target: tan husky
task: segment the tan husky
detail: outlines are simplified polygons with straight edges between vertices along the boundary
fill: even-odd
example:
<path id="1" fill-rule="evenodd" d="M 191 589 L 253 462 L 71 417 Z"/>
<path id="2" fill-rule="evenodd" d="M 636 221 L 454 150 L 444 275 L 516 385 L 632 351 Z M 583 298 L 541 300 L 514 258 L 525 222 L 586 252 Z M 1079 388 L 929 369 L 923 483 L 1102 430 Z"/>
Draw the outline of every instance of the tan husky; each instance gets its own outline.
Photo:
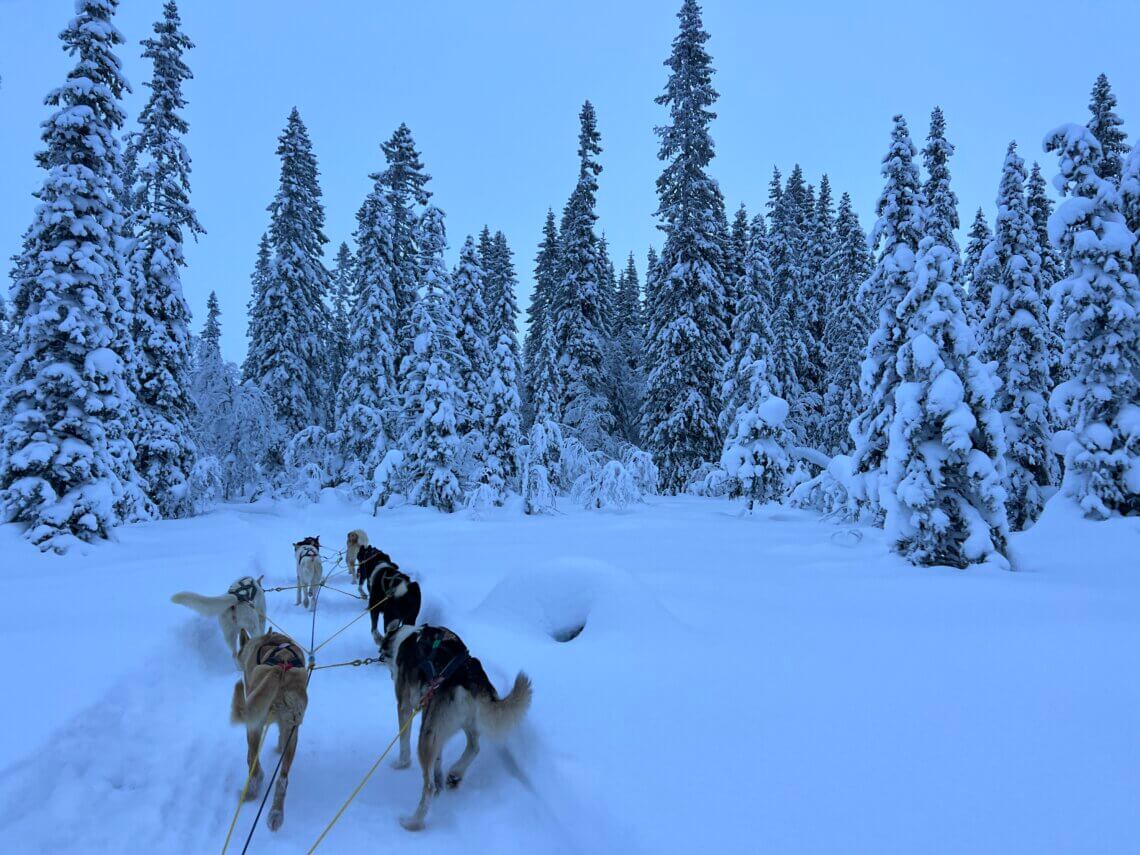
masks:
<path id="1" fill-rule="evenodd" d="M 276 722 L 278 731 L 277 751 L 283 754 L 272 805 L 267 821 L 270 830 L 275 831 L 282 825 L 284 813 L 283 808 L 291 765 L 295 754 L 299 730 L 307 705 L 307 686 L 308 676 L 302 648 L 287 636 L 273 631 L 251 639 L 244 629 L 240 633 L 241 648 L 238 657 L 244 677 L 234 685 L 231 712 L 231 723 L 245 725 L 247 736 L 247 769 L 253 769 L 246 794 L 246 800 L 254 800 L 260 789 L 264 775 L 259 760 L 261 736 L 269 721 Z"/>

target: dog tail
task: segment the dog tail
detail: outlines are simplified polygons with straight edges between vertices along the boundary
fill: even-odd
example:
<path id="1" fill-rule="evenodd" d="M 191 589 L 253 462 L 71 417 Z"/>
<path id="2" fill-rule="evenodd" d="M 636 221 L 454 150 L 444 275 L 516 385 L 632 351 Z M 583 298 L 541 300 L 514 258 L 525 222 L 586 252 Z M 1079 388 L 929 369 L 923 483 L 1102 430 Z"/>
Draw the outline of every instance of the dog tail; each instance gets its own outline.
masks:
<path id="1" fill-rule="evenodd" d="M 524 672 L 519 672 L 510 693 L 505 697 L 500 699 L 496 697 L 492 686 L 489 695 L 480 697 L 478 705 L 480 720 L 485 729 L 493 736 L 502 736 L 517 726 L 521 721 L 531 705 L 533 689 L 530 679 Z"/>
<path id="2" fill-rule="evenodd" d="M 274 666 L 264 665 L 254 669 L 255 679 L 255 689 L 251 694 L 246 694 L 244 681 L 238 680 L 234 687 L 231 708 L 231 724 L 262 725 L 267 718 L 272 704 L 280 688 L 285 671 Z"/>
<path id="3" fill-rule="evenodd" d="M 173 603 L 184 606 L 191 609 L 199 614 L 207 616 L 216 616 L 220 615 L 232 606 L 236 605 L 239 601 L 235 595 L 227 594 L 216 596 L 206 596 L 191 592 L 178 592 L 170 598 Z"/>

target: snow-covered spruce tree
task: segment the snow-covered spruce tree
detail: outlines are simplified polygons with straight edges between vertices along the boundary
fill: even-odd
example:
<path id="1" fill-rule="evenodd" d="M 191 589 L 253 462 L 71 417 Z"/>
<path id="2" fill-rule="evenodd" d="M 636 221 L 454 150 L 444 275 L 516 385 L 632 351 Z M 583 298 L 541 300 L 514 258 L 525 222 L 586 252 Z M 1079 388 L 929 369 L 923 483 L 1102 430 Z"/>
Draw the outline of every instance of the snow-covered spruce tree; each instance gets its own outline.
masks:
<path id="1" fill-rule="evenodd" d="M 746 207 L 743 201 L 736 211 L 731 225 L 724 273 L 726 311 L 730 319 L 736 318 L 739 284 L 745 273 L 745 265 L 751 238 L 751 226 Z"/>
<path id="2" fill-rule="evenodd" d="M 5 412 L 0 497 L 8 519 L 25 525 L 25 536 L 42 549 L 62 552 L 76 542 L 105 537 L 115 525 L 146 515 L 150 509 L 133 466 L 135 455 L 126 421 L 135 407 L 123 354 L 129 346 L 124 305 L 130 298 L 117 243 L 124 231 L 124 216 L 119 200 L 122 163 L 117 133 L 125 119 L 119 102 L 127 86 L 113 48 L 124 40 L 112 22 L 117 0 L 79 0 L 76 15 L 60 36 L 66 52 L 76 60 L 66 82 L 47 96 L 46 103 L 58 109 L 43 124 L 44 149 L 36 157 L 45 174 L 32 224 L 26 234 L 11 290 L 18 349 L 7 376 L 11 384 L 0 409 Z"/>
<path id="3" fill-rule="evenodd" d="M 247 305 L 247 353 L 242 365 L 242 381 L 253 380 L 257 377 L 259 356 L 264 352 L 265 344 L 264 338 L 270 330 L 263 313 L 268 309 L 265 296 L 271 273 L 272 253 L 268 232 L 264 232 L 260 238 L 256 260 L 250 279 L 250 299 Z"/>
<path id="4" fill-rule="evenodd" d="M 771 373 L 772 351 L 775 343 L 771 328 L 772 273 L 768 252 L 767 235 L 764 217 L 757 215 L 750 228 L 749 246 L 745 257 L 744 274 L 739 282 L 738 295 L 738 312 L 734 319 L 732 343 L 724 371 L 721 393 L 723 404 L 719 426 L 726 436 L 737 411 L 744 403 L 749 391 L 748 383 L 739 383 L 737 378 L 750 376 L 751 367 L 759 358 L 767 361 L 766 369 Z M 769 382 L 773 394 L 780 395 L 779 379 L 772 375 Z"/>
<path id="5" fill-rule="evenodd" d="M 1007 445 L 1005 454 L 1007 514 L 1012 530 L 1021 530 L 1032 524 L 1042 512 L 1049 487 L 1058 483 L 1057 461 L 1052 451 L 1047 402 L 1050 389 L 1049 362 L 1049 324 L 1040 279 L 1040 260 L 1034 223 L 1029 214 L 1024 191 L 1025 167 L 1012 142 L 1007 152 L 998 193 L 995 232 L 990 249 L 1000 273 L 993 286 L 988 309 L 982 325 L 984 346 L 978 356 L 995 367 L 1001 386 L 993 400 L 993 407 L 1002 414 Z"/>
<path id="6" fill-rule="evenodd" d="M 1046 183 L 1038 164 L 1034 161 L 1026 185 L 1026 201 L 1029 215 L 1033 222 L 1036 239 L 1036 248 L 1040 256 L 1039 279 L 1039 290 L 1047 302 L 1054 285 L 1064 277 L 1064 265 L 1059 253 L 1050 241 L 1048 231 L 1048 220 L 1053 210 L 1053 205 L 1046 192 Z M 1060 384 L 1065 378 L 1063 368 L 1063 339 L 1058 325 L 1047 319 L 1044 332 L 1047 338 L 1051 381 L 1051 388 Z"/>
<path id="7" fill-rule="evenodd" d="M 969 234 L 962 267 L 962 282 L 964 293 L 964 305 L 968 320 L 975 329 L 979 327 L 984 317 L 989 304 L 989 299 L 995 274 L 989 263 L 982 264 L 993 236 L 982 208 L 978 207 Z"/>
<path id="8" fill-rule="evenodd" d="M 790 466 L 784 449 L 788 441 L 784 425 L 788 410 L 787 404 L 779 395 L 776 381 L 770 369 L 773 340 L 766 294 L 771 275 L 762 228 L 764 223 L 760 219 L 752 234 L 745 262 L 745 273 L 740 281 L 738 309 L 733 325 L 733 340 L 722 393 L 725 404 L 726 443 L 720 458 L 721 467 L 730 478 L 729 496 L 746 498 L 748 511 L 757 503 L 779 500 L 783 495 Z"/>
<path id="9" fill-rule="evenodd" d="M 484 434 L 484 410 L 487 400 L 489 378 L 491 367 L 491 347 L 489 341 L 490 314 L 484 300 L 484 279 L 486 275 L 473 238 L 469 236 L 460 251 L 459 263 L 452 276 L 452 291 L 455 300 L 456 336 L 459 347 L 459 357 L 451 366 L 458 394 L 456 409 L 456 430 L 469 446 L 476 459 L 481 459 L 486 441 Z"/>
<path id="10" fill-rule="evenodd" d="M 394 213 L 390 197 L 385 188 L 377 182 L 357 213 L 357 227 L 354 238 L 358 250 L 352 269 L 351 319 L 346 364 L 337 392 L 336 405 L 336 432 L 342 463 L 342 478 L 358 497 L 367 497 L 374 488 L 373 473 L 399 435 L 400 427 L 397 373 L 396 302 L 394 283 L 396 264 L 394 245 Z"/>
<path id="11" fill-rule="evenodd" d="M 853 209 L 849 194 L 843 193 L 837 210 L 835 250 L 830 262 L 833 287 L 824 330 L 824 345 L 826 356 L 826 377 L 820 449 L 830 455 L 850 452 L 851 442 L 848 427 L 860 404 L 859 380 L 861 359 L 870 334 L 873 317 L 860 292 L 862 284 L 871 274 L 873 263 L 864 232 Z"/>
<path id="12" fill-rule="evenodd" d="M 402 123 L 387 142 L 380 144 L 388 165 L 382 172 L 370 175 L 370 179 L 380 183 L 388 190 L 394 215 L 393 230 L 393 248 L 396 264 L 393 280 L 396 297 L 396 331 L 399 342 L 398 359 L 411 353 L 413 336 L 411 321 L 412 311 L 417 298 L 417 285 L 423 274 L 418 265 L 424 256 L 415 241 L 419 232 L 420 209 L 427 205 L 432 193 L 425 188 L 431 177 L 426 174 L 409 128 Z"/>
<path id="13" fill-rule="evenodd" d="M 804 380 L 800 373 L 810 361 L 809 335 L 807 316 L 809 305 L 806 296 L 808 290 L 809 220 L 805 207 L 806 193 L 801 168 L 796 165 L 783 188 L 770 188 L 770 224 L 767 237 L 768 252 L 772 273 L 770 321 L 774 343 L 768 368 L 782 395 L 790 406 L 789 432 L 796 444 L 807 444 L 804 404 L 809 403 Z M 778 180 L 778 173 L 773 175 L 773 182 Z"/>
<path id="14" fill-rule="evenodd" d="M 658 255 L 654 247 L 650 246 L 647 251 L 644 304 L 648 307 L 653 301 L 656 295 L 655 287 L 659 278 L 660 268 Z M 644 315 L 645 330 L 647 331 L 648 327 L 648 315 L 647 311 Z"/>
<path id="15" fill-rule="evenodd" d="M 1140 514 L 1140 288 L 1131 263 L 1136 239 L 1123 218 L 1120 194 L 1112 182 L 1097 175 L 1096 167 L 1105 160 L 1100 144 L 1088 129 L 1071 124 L 1058 127 L 1045 138 L 1045 150 L 1059 154 L 1060 173 L 1054 184 L 1067 195 L 1050 218 L 1050 237 L 1068 263 L 1071 274 L 1054 286 L 1052 310 L 1064 318 L 1065 363 L 1070 376 L 1052 395 L 1050 405 L 1065 424 L 1073 425 L 1065 452 L 1064 491 L 1078 502 L 1087 516 L 1102 519 L 1114 513 Z"/>
<path id="16" fill-rule="evenodd" d="M 540 364 L 544 338 L 552 335 L 551 307 L 558 284 L 558 232 L 553 210 L 548 210 L 543 230 L 543 237 L 535 260 L 534 283 L 530 304 L 527 310 L 527 330 L 524 340 L 523 355 L 524 373 L 523 396 L 524 424 L 533 424 L 535 416 L 535 402 L 538 396 L 537 384 L 539 376 L 552 376 L 548 366 Z M 553 390 L 546 390 L 546 394 L 558 394 Z"/>
<path id="17" fill-rule="evenodd" d="M 421 287 L 412 315 L 414 349 L 404 360 L 401 372 L 401 396 L 406 416 L 410 423 L 402 442 L 408 502 L 449 512 L 456 510 L 462 497 L 459 467 L 460 439 L 457 433 L 457 410 L 460 394 L 451 368 L 461 353 L 457 339 L 454 301 L 443 258 L 446 242 L 443 212 L 431 205 L 425 210 L 418 231 L 417 243 L 420 248 Z"/>
<path id="18" fill-rule="evenodd" d="M 329 327 L 328 312 L 324 301 L 329 275 L 322 263 L 322 246 L 328 241 L 323 232 L 324 216 L 316 161 L 308 133 L 296 108 L 292 109 L 276 150 L 281 159 L 280 187 L 269 209 L 272 218 L 269 233 L 272 256 L 268 278 L 254 316 L 262 328 L 251 336 L 251 348 L 255 341 L 260 349 L 251 355 L 251 375 L 274 403 L 276 413 L 290 435 L 323 421 L 325 412 L 328 346 L 322 335 Z"/>
<path id="19" fill-rule="evenodd" d="M 669 107 L 669 122 L 656 130 L 660 138 L 658 157 L 667 164 L 657 180 L 660 226 L 666 237 L 653 282 L 646 346 L 647 382 L 642 414 L 642 436 L 659 469 L 662 490 L 673 495 L 683 490 L 691 475 L 704 463 L 717 459 L 723 445 L 717 421 L 721 406 L 719 390 L 722 369 L 726 359 L 725 300 L 721 247 L 716 241 L 718 214 L 724 207 L 719 185 L 706 172 L 715 152 L 709 129 L 717 94 L 711 83 L 713 71 L 697 2 L 685 0 L 679 12 L 680 29 L 665 64 L 670 70 L 669 81 L 656 103 Z"/>
<path id="20" fill-rule="evenodd" d="M 615 429 L 618 436 L 633 445 L 639 445 L 639 416 L 644 384 L 643 364 L 644 358 L 644 324 L 639 282 L 633 254 L 629 254 L 626 266 L 619 279 L 613 319 L 613 335 L 612 344 L 614 357 L 616 400 Z"/>
<path id="21" fill-rule="evenodd" d="M 336 419 L 336 397 L 350 353 L 351 315 L 356 280 L 355 257 L 346 243 L 342 242 L 337 252 L 329 283 L 328 305 L 330 326 L 328 387 L 332 392 L 330 403 L 334 408 L 332 415 L 332 424 Z"/>
<path id="22" fill-rule="evenodd" d="M 944 116 L 940 107 L 936 107 L 932 110 L 927 143 L 922 152 L 927 178 L 923 188 L 923 193 L 926 203 L 926 222 L 925 233 L 934 239 L 935 243 L 949 249 L 955 263 L 953 282 L 959 282 L 960 251 L 955 234 L 960 225 L 957 206 L 958 200 L 951 186 L 949 159 L 954 154 L 955 148 L 945 137 L 946 125 Z"/>
<path id="23" fill-rule="evenodd" d="M 872 519 L 881 519 L 879 481 L 885 468 L 889 434 L 895 421 L 896 391 L 902 381 L 898 372 L 898 350 L 907 339 L 907 332 L 899 313 L 900 306 L 910 293 L 915 273 L 915 258 L 922 235 L 924 202 L 914 159 L 916 152 L 903 117 L 896 114 L 889 150 L 883 159 L 882 173 L 886 181 L 876 209 L 878 217 L 872 231 L 871 242 L 877 249 L 875 266 L 859 293 L 872 317 L 876 318 L 861 367 L 860 408 L 849 427 L 853 443 L 853 497 Z"/>
<path id="24" fill-rule="evenodd" d="M 493 247 L 498 286 L 492 294 L 495 301 L 489 308 L 489 326 L 497 331 L 497 337 L 491 342 L 490 365 L 485 397 L 483 434 L 485 438 L 484 467 L 479 480 L 490 488 L 493 502 L 500 505 L 508 492 L 519 483 L 519 451 L 522 441 L 519 386 L 520 366 L 516 328 L 518 310 L 515 295 L 516 281 L 510 251 L 502 232 L 496 232 Z"/>
<path id="25" fill-rule="evenodd" d="M 1091 114 L 1087 127 L 1100 144 L 1100 161 L 1093 166 L 1100 177 L 1118 185 L 1121 176 L 1125 156 L 1129 153 L 1130 147 L 1125 141 L 1127 135 L 1122 129 L 1123 122 L 1115 111 L 1117 101 L 1106 75 L 1102 73 L 1097 77 L 1090 95 L 1089 109 Z"/>
<path id="26" fill-rule="evenodd" d="M 1123 213 L 1127 227 L 1137 238 L 1137 242 L 1133 245 L 1132 258 L 1134 272 L 1140 271 L 1140 147 L 1132 150 L 1126 160 L 1120 184 L 1120 190 Z M 1058 261 L 1058 271 L 1063 266 Z"/>
<path id="27" fill-rule="evenodd" d="M 909 279 L 910 286 L 896 309 L 899 336 L 893 366 L 897 376 L 890 413 L 889 438 L 879 485 L 880 501 L 885 511 L 885 529 L 893 549 L 917 566 L 944 565 L 959 567 L 992 561 L 1008 568 L 1003 460 L 1004 444 L 1001 415 L 993 409 L 993 396 L 999 382 L 974 353 L 972 334 L 963 311 L 959 289 L 952 280 L 955 256 L 929 236 L 922 239 Z"/>
<path id="28" fill-rule="evenodd" d="M 155 38 L 143 39 L 144 56 L 153 62 L 153 77 L 146 85 L 152 92 L 139 117 L 139 131 L 131 144 L 136 154 L 135 228 L 136 234 L 132 263 L 137 273 L 132 329 L 135 344 L 133 366 L 137 380 L 139 415 L 136 439 L 137 467 L 150 497 L 163 517 L 186 517 L 193 512 L 186 481 L 195 464 L 196 452 L 189 427 L 193 408 L 189 387 L 190 353 L 189 310 L 182 292 L 180 269 L 185 263 L 183 252 L 184 233 L 195 235 L 203 231 L 189 200 L 190 159 L 182 140 L 189 127 L 180 112 L 186 105 L 181 84 L 193 76 L 181 57 L 194 45 L 182 31 L 177 5 L 170 0 L 163 6 L 163 19 L 154 25 Z"/>
<path id="29" fill-rule="evenodd" d="M 513 261 L 513 255 L 504 233 L 499 231 L 495 233 L 493 244 L 497 287 L 492 299 L 488 304 L 493 335 L 500 338 L 506 335 L 511 344 L 511 351 L 514 362 L 514 373 L 521 383 L 522 365 L 521 356 L 518 345 L 517 325 L 518 307 L 517 298 L 518 280 Z"/>
<path id="30" fill-rule="evenodd" d="M 553 314 L 559 361 L 559 387 L 562 393 L 561 411 L 563 424 L 590 450 L 598 449 L 608 443 L 612 428 L 605 363 L 608 335 L 605 323 L 598 239 L 594 232 L 597 177 L 602 168 L 596 159 L 601 150 L 593 105 L 586 101 L 580 113 L 579 155 L 580 169 L 577 184 L 564 210 L 560 231 L 559 264 L 560 274 Z"/>
<path id="31" fill-rule="evenodd" d="M 823 405 L 828 380 L 826 368 L 828 359 L 826 350 L 825 331 L 831 303 L 836 287 L 835 272 L 832 267 L 831 260 L 836 250 L 836 222 L 833 207 L 830 180 L 826 174 L 821 177 L 818 194 L 811 209 L 807 211 L 807 266 L 801 318 L 806 333 L 804 337 L 808 358 L 797 372 L 805 386 L 806 396 L 801 403 L 804 441 L 811 447 L 818 448 L 824 444 L 823 425 L 825 415 Z"/>

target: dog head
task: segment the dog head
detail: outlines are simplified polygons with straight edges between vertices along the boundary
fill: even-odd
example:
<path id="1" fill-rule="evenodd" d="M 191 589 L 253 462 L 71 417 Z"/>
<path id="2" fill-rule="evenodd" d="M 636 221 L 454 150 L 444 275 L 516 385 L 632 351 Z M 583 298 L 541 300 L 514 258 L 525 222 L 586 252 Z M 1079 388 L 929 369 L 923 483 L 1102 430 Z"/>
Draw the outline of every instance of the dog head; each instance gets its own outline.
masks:
<path id="1" fill-rule="evenodd" d="M 359 541 L 359 535 L 358 531 L 354 530 L 348 533 L 347 538 L 347 542 L 349 546 L 356 545 Z"/>
<path id="2" fill-rule="evenodd" d="M 319 548 L 320 550 L 319 535 L 312 537 L 307 537 L 293 544 L 295 551 L 295 555 L 298 560 L 304 557 L 319 557 Z"/>
<path id="3" fill-rule="evenodd" d="M 373 546 L 367 545 L 362 545 L 358 554 L 358 560 L 361 570 L 362 575 L 369 575 L 377 568 L 386 565 L 398 570 L 398 567 L 388 554 Z"/>
<path id="4" fill-rule="evenodd" d="M 403 642 L 418 631 L 417 627 L 402 624 L 397 620 L 391 620 L 386 627 L 384 635 L 376 640 L 378 645 L 380 662 L 387 664 L 394 678 L 396 674 L 398 652 Z"/>

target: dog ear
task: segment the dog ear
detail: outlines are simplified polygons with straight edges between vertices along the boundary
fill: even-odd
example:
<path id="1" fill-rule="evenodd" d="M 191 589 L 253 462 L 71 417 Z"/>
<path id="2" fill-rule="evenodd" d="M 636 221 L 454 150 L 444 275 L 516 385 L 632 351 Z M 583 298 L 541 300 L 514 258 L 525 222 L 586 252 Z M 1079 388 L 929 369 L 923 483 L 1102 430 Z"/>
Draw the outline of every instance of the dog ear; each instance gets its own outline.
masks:
<path id="1" fill-rule="evenodd" d="M 319 536 L 317 536 L 313 538 L 314 544 L 316 546 L 319 548 L 320 544 Z"/>
<path id="2" fill-rule="evenodd" d="M 242 628 L 239 632 L 239 650 L 243 649 L 250 640 L 250 636 L 246 629 Z"/>
<path id="3" fill-rule="evenodd" d="M 257 578 L 257 583 L 259 587 L 261 586 L 263 581 L 265 577 L 265 574 L 263 574 Z"/>

